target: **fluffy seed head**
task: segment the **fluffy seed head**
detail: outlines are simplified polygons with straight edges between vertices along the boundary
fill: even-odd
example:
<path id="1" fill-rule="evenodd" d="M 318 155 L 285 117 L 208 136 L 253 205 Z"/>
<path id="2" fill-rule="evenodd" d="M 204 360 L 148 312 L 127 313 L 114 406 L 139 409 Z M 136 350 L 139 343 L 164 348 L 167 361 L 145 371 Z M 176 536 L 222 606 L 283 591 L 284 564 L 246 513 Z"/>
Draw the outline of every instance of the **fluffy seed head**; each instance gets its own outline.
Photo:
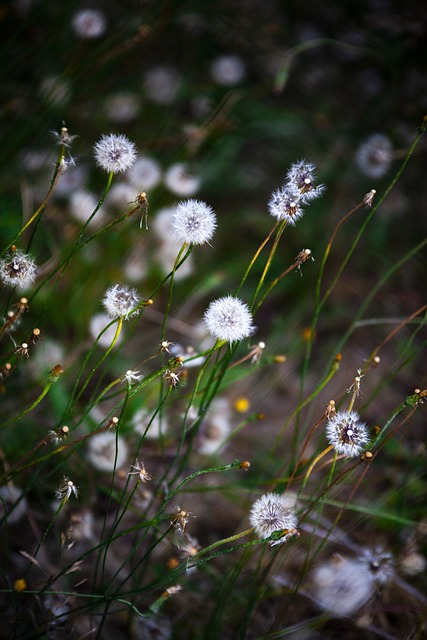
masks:
<path id="1" fill-rule="evenodd" d="M 278 220 L 286 220 L 290 225 L 294 225 L 297 220 L 302 217 L 304 212 L 301 206 L 302 201 L 300 192 L 294 188 L 286 185 L 281 187 L 272 193 L 268 205 L 269 213 Z"/>
<path id="2" fill-rule="evenodd" d="M 326 436 L 329 442 L 337 452 L 349 457 L 355 457 L 360 453 L 364 445 L 369 442 L 368 431 L 365 423 L 361 422 L 358 413 L 354 411 L 342 411 L 337 413 L 328 420 L 326 428 Z"/>
<path id="3" fill-rule="evenodd" d="M 181 197 L 188 197 L 194 195 L 199 189 L 201 181 L 199 177 L 189 173 L 188 166 L 184 163 L 176 163 L 170 166 L 165 175 L 164 181 L 167 188 L 172 192 Z"/>
<path id="4" fill-rule="evenodd" d="M 316 178 L 316 168 L 313 163 L 309 163 L 304 160 L 301 160 L 292 164 L 287 174 L 287 185 L 288 187 L 297 189 L 300 193 L 303 202 L 308 202 L 320 196 L 323 192 L 325 187 L 322 185 L 315 186 Z"/>
<path id="5" fill-rule="evenodd" d="M 102 135 L 101 139 L 96 143 L 94 148 L 95 158 L 98 166 L 109 173 L 118 173 L 123 172 L 130 168 L 134 163 L 136 159 L 136 149 L 134 143 L 129 140 L 124 134 L 110 134 L 108 135 Z"/>
<path id="6" fill-rule="evenodd" d="M 380 178 L 384 176 L 389 169 L 393 159 L 393 149 L 392 144 L 389 138 L 382 134 L 373 134 L 360 146 L 356 153 L 356 163 L 360 171 L 367 176 L 373 178 Z"/>
<path id="7" fill-rule="evenodd" d="M 114 285 L 107 290 L 103 299 L 103 303 L 108 315 L 111 319 L 115 319 L 123 317 L 127 319 L 139 313 L 139 310 L 134 310 L 141 300 L 141 299 L 136 290 L 136 289 L 125 286 L 118 285 Z"/>
<path id="8" fill-rule="evenodd" d="M 10 250 L 6 256 L 0 262 L 0 280 L 5 284 L 11 286 L 17 286 L 20 288 L 26 288 L 34 282 L 37 272 L 37 268 L 33 259 L 28 255 L 19 250 Z"/>
<path id="9" fill-rule="evenodd" d="M 180 202 L 176 207 L 173 216 L 173 222 L 175 234 L 178 240 L 190 244 L 202 244 L 209 241 L 212 237 L 216 226 L 216 217 L 212 208 L 205 203 L 194 199 L 190 199 Z"/>
<path id="10" fill-rule="evenodd" d="M 351 616 L 372 596 L 374 589 L 372 580 L 366 567 L 356 560 L 339 557 L 334 557 L 332 560 L 318 566 L 311 574 L 311 590 L 316 601 L 321 608 L 337 616 Z"/>
<path id="11" fill-rule="evenodd" d="M 239 299 L 229 295 L 213 301 L 205 312 L 204 319 L 209 332 L 216 338 L 227 341 L 231 343 L 247 337 L 253 333 L 254 329 L 252 321 L 252 315 L 247 305 Z"/>
<path id="12" fill-rule="evenodd" d="M 105 32 L 106 26 L 106 20 L 104 15 L 101 11 L 92 9 L 87 9 L 76 12 L 72 19 L 72 26 L 76 34 L 83 39 L 90 39 L 100 37 Z"/>
<path id="13" fill-rule="evenodd" d="M 252 506 L 249 518 L 250 524 L 254 529 L 259 538 L 264 539 L 268 538 L 275 532 L 280 531 L 289 532 L 280 537 L 280 542 L 285 542 L 291 535 L 295 535 L 295 528 L 297 524 L 297 518 L 293 507 L 285 496 L 273 493 L 269 493 L 256 500 Z"/>

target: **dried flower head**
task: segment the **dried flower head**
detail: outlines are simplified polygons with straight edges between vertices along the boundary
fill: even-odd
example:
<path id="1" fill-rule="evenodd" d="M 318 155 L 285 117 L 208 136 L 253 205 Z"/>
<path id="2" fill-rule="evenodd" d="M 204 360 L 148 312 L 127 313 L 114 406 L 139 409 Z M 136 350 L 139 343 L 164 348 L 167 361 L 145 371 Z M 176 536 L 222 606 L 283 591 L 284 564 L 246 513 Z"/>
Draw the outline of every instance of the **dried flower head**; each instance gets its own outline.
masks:
<path id="1" fill-rule="evenodd" d="M 286 185 L 281 187 L 272 193 L 268 205 L 269 213 L 278 220 L 286 220 L 288 224 L 294 225 L 296 221 L 302 217 L 304 212 L 301 206 L 302 200 L 300 192 L 296 189 Z"/>
<path id="2" fill-rule="evenodd" d="M 297 533 L 295 528 L 297 524 L 297 519 L 294 508 L 286 496 L 274 493 L 269 493 L 256 500 L 252 506 L 249 518 L 251 526 L 255 529 L 257 536 L 262 539 L 267 539 L 275 533 L 280 532 L 280 536 L 271 542 L 271 545 L 286 542 L 289 538 Z"/>
<path id="3" fill-rule="evenodd" d="M 83 39 L 90 39 L 100 37 L 105 32 L 106 26 L 106 20 L 104 15 L 101 11 L 93 9 L 86 9 L 77 12 L 72 19 L 72 26 L 76 34 Z"/>
<path id="4" fill-rule="evenodd" d="M 78 495 L 78 490 L 74 483 L 66 477 L 64 476 L 63 481 L 57 490 L 55 490 L 55 497 L 59 500 L 68 500 L 73 494 L 77 499 Z"/>
<path id="5" fill-rule="evenodd" d="M 357 151 L 356 156 L 356 164 L 361 172 L 371 178 L 380 178 L 384 176 L 389 169 L 393 159 L 393 149 L 392 144 L 389 138 L 382 134 L 373 134 L 366 140 L 362 144 Z"/>
<path id="6" fill-rule="evenodd" d="M 212 302 L 209 306 L 204 315 L 204 320 L 210 334 L 218 339 L 230 342 L 241 340 L 251 335 L 254 330 L 252 315 L 247 305 L 239 299 L 229 295 Z"/>
<path id="7" fill-rule="evenodd" d="M 25 288 L 31 285 L 35 280 L 37 272 L 37 268 L 33 259 L 28 255 L 19 250 L 14 247 L 12 247 L 3 259 L 0 260 L 0 280 L 5 284 L 11 286 L 17 286 L 20 288 Z"/>
<path id="8" fill-rule="evenodd" d="M 109 173 L 119 173 L 128 170 L 134 163 L 136 159 L 136 149 L 134 143 L 129 140 L 124 134 L 110 134 L 108 135 L 102 135 L 101 139 L 96 143 L 94 148 L 97 165 Z"/>
<path id="9" fill-rule="evenodd" d="M 209 241 L 213 236 L 216 226 L 216 217 L 212 208 L 205 203 L 194 199 L 190 199 L 185 201 L 181 201 L 176 207 L 173 216 L 173 224 L 176 238 L 180 241 L 190 244 L 203 244 Z"/>
<path id="10" fill-rule="evenodd" d="M 348 457 L 355 457 L 360 453 L 364 445 L 369 442 L 368 431 L 365 423 L 361 422 L 358 413 L 354 411 L 340 411 L 329 418 L 326 427 L 326 435 L 329 442 L 337 452 Z"/>
<path id="11" fill-rule="evenodd" d="M 190 517 L 195 518 L 196 516 L 191 512 L 186 511 L 180 507 L 176 507 L 176 512 L 173 516 L 171 520 L 171 525 L 177 530 L 182 533 L 184 533 L 186 525 L 189 521 Z"/>
<path id="12" fill-rule="evenodd" d="M 105 309 L 108 315 L 111 319 L 123 318 L 127 319 L 139 313 L 139 309 L 135 309 L 142 300 L 135 289 L 119 285 L 114 285 L 107 290 L 102 301 Z"/>
<path id="13" fill-rule="evenodd" d="M 138 475 L 141 482 L 148 482 L 152 480 L 152 476 L 148 473 L 143 462 L 139 463 L 140 462 L 136 461 L 136 464 L 131 467 L 136 470 L 128 473 L 130 474 L 127 475 Z"/>

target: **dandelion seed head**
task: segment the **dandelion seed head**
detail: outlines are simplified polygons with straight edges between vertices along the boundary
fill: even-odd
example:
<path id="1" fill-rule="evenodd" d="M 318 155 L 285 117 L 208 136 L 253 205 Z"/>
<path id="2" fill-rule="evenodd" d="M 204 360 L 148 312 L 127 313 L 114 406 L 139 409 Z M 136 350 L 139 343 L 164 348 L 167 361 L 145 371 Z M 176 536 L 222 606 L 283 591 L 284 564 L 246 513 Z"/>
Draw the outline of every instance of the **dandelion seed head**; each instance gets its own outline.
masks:
<path id="1" fill-rule="evenodd" d="M 73 494 L 78 499 L 78 489 L 71 479 L 64 477 L 62 482 L 58 489 L 54 491 L 56 499 L 61 500 L 69 500 Z"/>
<path id="2" fill-rule="evenodd" d="M 201 201 L 190 199 L 181 202 L 176 206 L 173 216 L 173 225 L 176 237 L 179 241 L 197 245 L 207 243 L 212 237 L 216 227 L 216 215 L 210 206 Z"/>
<path id="3" fill-rule="evenodd" d="M 262 496 L 253 503 L 249 517 L 250 524 L 254 528 L 257 535 L 260 539 L 264 539 L 268 538 L 275 532 L 281 531 L 285 532 L 290 531 L 289 535 L 285 533 L 277 542 L 284 543 L 290 536 L 294 534 L 297 523 L 297 518 L 294 507 L 294 502 L 289 500 L 286 496 L 274 493 L 270 493 Z"/>
<path id="4" fill-rule="evenodd" d="M 147 96 L 152 102 L 165 106 L 173 103 L 180 87 L 181 79 L 179 72 L 174 68 L 170 66 L 159 66 L 151 67 L 145 74 L 143 82 L 145 91 Z"/>
<path id="5" fill-rule="evenodd" d="M 210 334 L 218 339 L 227 341 L 231 343 L 235 341 L 241 340 L 251 335 L 254 331 L 252 315 L 247 305 L 239 299 L 234 296 L 228 295 L 212 302 L 209 306 L 204 315 L 204 320 Z"/>
<path id="6" fill-rule="evenodd" d="M 33 258 L 29 255 L 17 249 L 9 251 L 4 258 L 0 260 L 0 281 L 9 286 L 16 286 L 22 289 L 30 286 L 35 280 L 37 273 L 37 268 Z"/>
<path id="7" fill-rule="evenodd" d="M 365 444 L 369 443 L 368 431 L 365 423 L 361 422 L 358 413 L 354 411 L 340 411 L 330 417 L 326 426 L 326 436 L 329 442 L 339 454 L 342 454 L 348 457 L 355 457 L 361 452 Z"/>
<path id="8" fill-rule="evenodd" d="M 320 196 L 323 192 L 325 188 L 324 185 L 315 185 L 317 178 L 315 165 L 304 160 L 301 160 L 292 164 L 287 174 L 287 186 L 292 189 L 295 189 L 299 191 L 303 202 L 306 203 Z"/>
<path id="9" fill-rule="evenodd" d="M 246 72 L 245 65 L 241 58 L 235 55 L 223 55 L 214 60 L 210 68 L 210 73 L 213 80 L 218 84 L 225 86 L 232 86 L 238 84 L 245 78 Z"/>
<path id="10" fill-rule="evenodd" d="M 374 586 L 367 567 L 355 560 L 336 557 L 329 561 L 320 565 L 313 571 L 310 577 L 310 589 L 319 607 L 337 616 L 350 616 L 359 610 L 371 597 L 374 591 Z"/>
<path id="11" fill-rule="evenodd" d="M 108 97 L 108 98 L 104 107 L 104 111 L 106 115 L 111 121 L 119 123 L 126 123 L 130 122 L 136 118 L 139 111 L 139 102 L 137 97 L 135 94 L 122 92 Z"/>
<path id="12" fill-rule="evenodd" d="M 373 549 L 364 549 L 362 554 L 358 559 L 361 564 L 368 568 L 372 581 L 377 585 L 384 585 L 393 577 L 395 572 L 394 567 L 393 555 L 389 552 L 384 551 L 381 547 L 376 547 Z"/>
<path id="13" fill-rule="evenodd" d="M 117 469 L 121 468 L 126 462 L 128 458 L 128 446 L 122 437 L 111 431 L 106 431 L 92 436 L 89 440 L 87 450 L 87 457 L 90 463 L 97 469 L 101 471 L 112 471 L 115 464 Z"/>
<path id="14" fill-rule="evenodd" d="M 127 176 L 127 179 L 134 188 L 139 191 L 144 190 L 148 191 L 155 188 L 160 182 L 162 178 L 162 170 L 160 165 L 157 160 L 148 156 L 140 156 L 135 163 Z"/>
<path id="15" fill-rule="evenodd" d="M 102 302 L 110 319 L 124 318 L 128 319 L 133 316 L 138 315 L 139 310 L 135 310 L 141 299 L 136 290 L 125 286 L 117 285 L 117 284 L 107 289 Z"/>
<path id="16" fill-rule="evenodd" d="M 364 141 L 358 149 L 355 158 L 356 164 L 360 171 L 365 175 L 372 178 L 381 178 L 387 173 L 391 165 L 393 158 L 393 147 L 389 138 L 382 134 L 377 133 L 372 135 Z"/>
<path id="17" fill-rule="evenodd" d="M 301 195 L 298 190 L 285 185 L 274 191 L 271 195 L 268 205 L 269 213 L 278 220 L 286 220 L 288 224 L 295 225 L 296 221 L 302 217 L 304 212 L 301 205 Z"/>
<path id="18" fill-rule="evenodd" d="M 196 194 L 200 187 L 201 181 L 199 177 L 190 173 L 188 167 L 185 163 L 177 163 L 170 166 L 165 175 L 164 180 L 166 187 L 173 193 L 181 197 L 189 197 Z"/>
<path id="19" fill-rule="evenodd" d="M 110 134 L 108 135 L 102 135 L 101 139 L 95 144 L 94 149 L 95 158 L 98 166 L 107 172 L 118 173 L 127 171 L 134 163 L 136 159 L 136 146 L 124 134 Z"/>
<path id="20" fill-rule="evenodd" d="M 76 34 L 83 39 L 92 39 L 100 37 L 106 31 L 106 19 L 104 13 L 98 10 L 92 9 L 87 9 L 76 12 L 72 19 L 72 26 Z"/>

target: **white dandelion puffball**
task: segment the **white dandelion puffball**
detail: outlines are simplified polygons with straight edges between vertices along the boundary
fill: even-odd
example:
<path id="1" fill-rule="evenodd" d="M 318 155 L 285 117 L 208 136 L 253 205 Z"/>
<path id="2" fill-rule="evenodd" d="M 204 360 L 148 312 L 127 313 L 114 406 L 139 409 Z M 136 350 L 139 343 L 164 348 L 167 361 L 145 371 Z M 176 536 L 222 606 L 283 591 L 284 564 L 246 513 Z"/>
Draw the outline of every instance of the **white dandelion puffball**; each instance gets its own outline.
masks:
<path id="1" fill-rule="evenodd" d="M 194 199 L 190 199 L 181 202 L 176 206 L 173 216 L 173 225 L 176 237 L 179 241 L 191 244 L 203 244 L 209 241 L 213 236 L 216 226 L 216 216 L 212 208 L 205 203 Z"/>
<path id="2" fill-rule="evenodd" d="M 339 454 L 342 454 L 348 457 L 354 457 L 358 455 L 369 440 L 366 424 L 361 422 L 358 413 L 354 411 L 340 411 L 328 420 L 326 427 L 326 436 L 329 442 Z"/>
<path id="3" fill-rule="evenodd" d="M 128 180 L 133 187 L 138 190 L 138 193 L 142 191 L 148 191 L 155 188 L 160 182 L 162 178 L 162 170 L 160 165 L 155 159 L 148 156 L 140 156 L 135 163 L 127 176 Z"/>
<path id="4" fill-rule="evenodd" d="M 294 534 L 294 531 L 297 524 L 297 519 L 293 505 L 286 496 L 274 493 L 270 493 L 264 495 L 254 502 L 251 509 L 249 519 L 251 525 L 259 538 L 264 539 L 269 538 L 275 531 L 290 531 L 288 535 L 284 534 L 280 541 L 285 542 L 287 538 Z"/>
<path id="5" fill-rule="evenodd" d="M 223 86 L 232 86 L 241 82 L 244 78 L 246 74 L 245 66 L 241 58 L 235 55 L 223 55 L 214 60 L 210 68 L 210 73 L 214 81 Z"/>
<path id="6" fill-rule="evenodd" d="M 333 559 L 320 565 L 312 572 L 310 588 L 314 598 L 319 606 L 330 613 L 339 616 L 350 616 L 360 609 L 371 597 L 374 591 L 374 584 L 369 574 L 369 570 L 356 560 L 338 557 L 334 557 Z"/>
<path id="7" fill-rule="evenodd" d="M 99 37 L 105 32 L 106 26 L 106 20 L 104 15 L 101 11 L 93 9 L 86 9 L 76 12 L 72 19 L 72 26 L 76 34 L 83 39 L 91 39 Z"/>
<path id="8" fill-rule="evenodd" d="M 184 163 L 175 163 L 169 167 L 165 174 L 164 181 L 167 188 L 173 193 L 181 197 L 189 197 L 195 194 L 199 190 L 201 182 L 199 177 L 189 173 L 188 166 Z"/>
<path id="9" fill-rule="evenodd" d="M 112 319 L 123 318 L 127 319 L 133 316 L 138 315 L 139 311 L 138 309 L 135 310 L 141 299 L 136 290 L 136 289 L 116 284 L 107 290 L 103 299 L 103 305 L 108 315 Z"/>
<path id="10" fill-rule="evenodd" d="M 95 144 L 94 149 L 95 158 L 98 166 L 109 173 L 118 173 L 127 171 L 134 163 L 136 159 L 136 146 L 124 134 L 110 134 L 108 135 L 102 135 L 101 139 Z"/>
<path id="11" fill-rule="evenodd" d="M 32 257 L 19 250 L 11 251 L 6 256 L 6 257 L 0 260 L 0 281 L 9 286 L 16 286 L 20 288 L 26 288 L 32 284 L 36 278 L 37 272 L 37 267 Z"/>
<path id="12" fill-rule="evenodd" d="M 97 469 L 101 471 L 112 471 L 114 467 L 119 468 L 124 465 L 128 457 L 128 448 L 122 437 L 111 431 L 107 431 L 96 435 L 89 439 L 87 451 L 87 456 L 91 464 Z"/>
<path id="13" fill-rule="evenodd" d="M 254 330 L 251 313 L 248 306 L 238 298 L 228 295 L 212 302 L 209 306 L 204 315 L 204 320 L 210 334 L 218 339 L 230 342 L 241 340 L 251 335 Z"/>

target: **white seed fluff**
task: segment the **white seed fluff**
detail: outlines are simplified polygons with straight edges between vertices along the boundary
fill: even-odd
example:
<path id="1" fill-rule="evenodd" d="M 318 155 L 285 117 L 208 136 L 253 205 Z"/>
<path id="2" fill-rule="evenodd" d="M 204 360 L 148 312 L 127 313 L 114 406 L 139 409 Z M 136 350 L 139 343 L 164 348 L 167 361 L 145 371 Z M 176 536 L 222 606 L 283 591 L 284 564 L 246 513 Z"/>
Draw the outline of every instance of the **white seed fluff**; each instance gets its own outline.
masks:
<path id="1" fill-rule="evenodd" d="M 361 422 L 358 413 L 354 411 L 340 411 L 328 420 L 326 427 L 326 436 L 329 442 L 337 452 L 349 457 L 355 457 L 360 453 L 364 445 L 368 443 L 369 439 L 367 428 L 365 423 Z"/>
<path id="2" fill-rule="evenodd" d="M 276 190 L 272 193 L 268 205 L 269 213 L 278 220 L 286 220 L 291 225 L 295 225 L 295 222 L 303 216 L 303 210 L 301 206 L 301 194 L 297 189 L 287 186 L 283 186 Z"/>
<path id="3" fill-rule="evenodd" d="M 275 531 L 294 531 L 297 524 L 297 518 L 293 507 L 284 495 L 274 493 L 270 493 L 264 495 L 254 502 L 251 509 L 249 519 L 251 525 L 259 538 L 264 539 L 269 538 Z M 285 534 L 280 541 L 285 542 L 288 536 Z"/>
<path id="4" fill-rule="evenodd" d="M 106 20 L 104 15 L 101 11 L 93 9 L 86 9 L 77 12 L 72 19 L 72 26 L 76 34 L 83 39 L 90 39 L 100 37 L 105 32 L 106 26 Z"/>
<path id="5" fill-rule="evenodd" d="M 204 316 L 204 320 L 210 334 L 219 339 L 231 342 L 241 340 L 251 335 L 254 330 L 252 315 L 247 305 L 239 299 L 229 295 L 212 302 L 206 311 Z"/>
<path id="6" fill-rule="evenodd" d="M 139 313 L 139 310 L 134 310 L 141 300 L 141 299 L 136 290 L 126 286 L 114 285 L 107 290 L 103 299 L 103 304 L 108 315 L 111 319 L 115 319 L 123 317 L 127 319 Z"/>
<path id="7" fill-rule="evenodd" d="M 128 457 L 128 448 L 126 443 L 122 437 L 111 431 L 107 431 L 96 435 L 89 439 L 87 451 L 87 456 L 91 464 L 97 469 L 101 471 L 112 471 L 114 467 L 119 468 L 123 466 Z"/>
<path id="8" fill-rule="evenodd" d="M 95 158 L 98 166 L 109 173 L 119 173 L 128 170 L 134 163 L 136 159 L 136 146 L 124 134 L 110 134 L 108 135 L 102 135 L 101 139 L 96 143 L 94 148 Z"/>
<path id="9" fill-rule="evenodd" d="M 212 208 L 205 203 L 194 199 L 191 199 L 180 202 L 175 208 L 173 216 L 173 224 L 176 237 L 179 241 L 197 245 L 209 242 L 213 235 L 216 227 L 216 216 Z"/>
<path id="10" fill-rule="evenodd" d="M 33 259 L 28 255 L 19 250 L 17 250 L 12 252 L 0 261 L 0 281 L 9 286 L 17 286 L 20 288 L 26 288 L 34 282 L 37 274 L 37 268 Z"/>

